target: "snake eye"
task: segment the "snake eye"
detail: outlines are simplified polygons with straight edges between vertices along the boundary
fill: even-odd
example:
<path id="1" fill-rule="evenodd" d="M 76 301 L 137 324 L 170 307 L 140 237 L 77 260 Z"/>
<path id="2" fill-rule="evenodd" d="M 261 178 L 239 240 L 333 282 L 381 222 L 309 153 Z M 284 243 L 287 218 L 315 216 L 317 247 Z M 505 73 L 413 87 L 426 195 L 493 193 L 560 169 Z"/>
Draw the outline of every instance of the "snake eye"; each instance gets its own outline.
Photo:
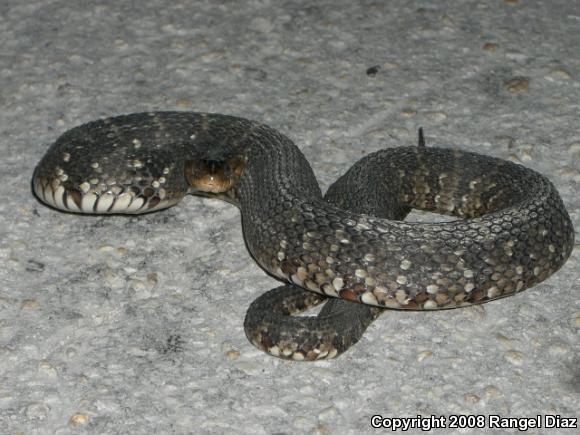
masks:
<path id="1" fill-rule="evenodd" d="M 188 161 L 185 167 L 185 176 L 193 194 L 195 192 L 220 193 L 225 192 L 231 188 L 239 179 L 243 171 L 244 165 L 243 159 L 239 156 L 235 156 L 225 160 L 207 159 L 200 159 Z"/>

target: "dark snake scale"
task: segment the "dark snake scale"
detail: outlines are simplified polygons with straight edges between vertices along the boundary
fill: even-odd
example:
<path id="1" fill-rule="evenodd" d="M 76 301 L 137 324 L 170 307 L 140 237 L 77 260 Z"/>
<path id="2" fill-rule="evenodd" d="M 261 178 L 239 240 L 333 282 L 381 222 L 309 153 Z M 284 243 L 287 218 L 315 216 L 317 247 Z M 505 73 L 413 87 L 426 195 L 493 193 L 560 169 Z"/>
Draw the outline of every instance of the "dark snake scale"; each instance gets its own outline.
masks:
<path id="1" fill-rule="evenodd" d="M 56 140 L 36 168 L 31 185 L 38 199 L 63 211 L 94 214 L 143 213 L 171 207 L 187 194 L 213 195 L 236 204 L 241 211 L 244 237 L 252 256 L 267 272 L 291 284 L 267 292 L 252 303 L 246 317 L 245 330 L 253 344 L 272 355 L 293 360 L 312 360 L 335 357 L 357 341 L 382 308 L 418 310 L 446 309 L 471 305 L 509 296 L 545 280 L 565 263 L 574 245 L 574 229 L 555 186 L 542 174 L 508 161 L 464 151 L 420 146 L 385 149 L 364 157 L 331 186 L 324 198 L 308 162 L 292 141 L 270 127 L 248 120 L 224 115 L 183 112 L 156 112 L 125 115 L 91 122 L 69 130 Z M 415 223 L 402 221 L 412 208 L 455 216 L 456 220 L 440 223 Z M 328 299 L 317 317 L 290 316 Z"/>

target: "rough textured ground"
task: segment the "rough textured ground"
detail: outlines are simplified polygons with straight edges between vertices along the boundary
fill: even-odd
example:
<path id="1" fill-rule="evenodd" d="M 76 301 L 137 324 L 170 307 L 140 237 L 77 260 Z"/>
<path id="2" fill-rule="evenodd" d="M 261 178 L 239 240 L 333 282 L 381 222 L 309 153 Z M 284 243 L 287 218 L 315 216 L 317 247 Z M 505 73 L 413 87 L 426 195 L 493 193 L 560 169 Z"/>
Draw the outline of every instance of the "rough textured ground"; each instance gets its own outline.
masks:
<path id="1" fill-rule="evenodd" d="M 550 414 L 579 418 L 580 400 L 580 250 L 576 249 L 563 269 L 543 284 L 516 296 L 474 308 L 432 313 L 389 312 L 380 317 L 357 346 L 334 362 L 290 363 L 261 354 L 247 342 L 241 325 L 250 300 L 277 283 L 258 268 L 244 247 L 237 208 L 218 201 L 190 197 L 171 210 L 140 217 L 84 217 L 50 211 L 32 196 L 29 183 L 34 166 L 49 145 L 64 130 L 101 116 L 146 110 L 173 109 L 227 113 L 260 120 L 291 136 L 309 159 L 325 188 L 360 157 L 379 148 L 415 143 L 417 127 L 424 126 L 429 144 L 447 145 L 518 161 L 549 176 L 559 189 L 576 226 L 580 229 L 580 134 L 578 127 L 580 92 L 580 9 L 578 1 L 351 1 L 132 1 L 2 0 L 0 9 L 0 434 L 294 433 L 353 434 L 369 431 L 373 413 L 391 417 L 468 414 L 516 417 Z M 575 433 L 571 430 L 534 429 L 528 433 Z M 447 430 L 436 433 L 484 433 L 480 430 Z"/>

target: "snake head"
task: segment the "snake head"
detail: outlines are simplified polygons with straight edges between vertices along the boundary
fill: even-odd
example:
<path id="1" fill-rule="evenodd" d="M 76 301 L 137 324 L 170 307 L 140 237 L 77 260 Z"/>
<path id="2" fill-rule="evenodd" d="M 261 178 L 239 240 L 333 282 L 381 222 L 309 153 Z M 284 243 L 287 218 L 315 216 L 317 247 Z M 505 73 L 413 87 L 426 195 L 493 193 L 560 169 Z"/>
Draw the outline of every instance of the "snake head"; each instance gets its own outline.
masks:
<path id="1" fill-rule="evenodd" d="M 187 161 L 185 167 L 185 176 L 190 188 L 190 193 L 210 193 L 217 194 L 229 191 L 241 177 L 245 165 L 245 161 L 243 157 L 239 155 L 235 155 L 230 157 L 221 159 L 207 158 L 201 158 Z"/>

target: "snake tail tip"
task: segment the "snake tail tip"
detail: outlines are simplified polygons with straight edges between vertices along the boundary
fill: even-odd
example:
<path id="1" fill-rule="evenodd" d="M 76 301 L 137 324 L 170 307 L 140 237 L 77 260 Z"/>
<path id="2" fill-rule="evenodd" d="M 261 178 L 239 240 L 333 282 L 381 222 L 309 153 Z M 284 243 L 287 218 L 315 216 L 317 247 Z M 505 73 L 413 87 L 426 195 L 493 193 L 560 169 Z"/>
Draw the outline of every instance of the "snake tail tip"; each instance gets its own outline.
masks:
<path id="1" fill-rule="evenodd" d="M 425 148 L 426 144 L 425 143 L 424 132 L 423 127 L 419 127 L 418 132 L 418 147 L 421 148 Z"/>

